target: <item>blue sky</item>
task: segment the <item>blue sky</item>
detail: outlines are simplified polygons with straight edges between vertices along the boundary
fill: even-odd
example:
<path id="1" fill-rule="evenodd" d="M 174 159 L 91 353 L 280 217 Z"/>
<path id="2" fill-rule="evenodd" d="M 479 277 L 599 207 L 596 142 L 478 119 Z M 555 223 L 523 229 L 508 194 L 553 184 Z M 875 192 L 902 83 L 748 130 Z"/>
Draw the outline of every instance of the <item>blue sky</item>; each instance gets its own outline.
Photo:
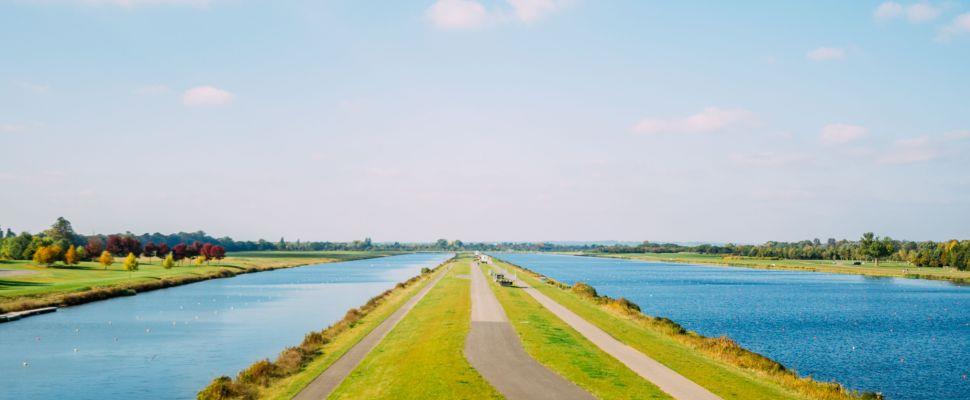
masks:
<path id="1" fill-rule="evenodd" d="M 0 226 L 37 231 L 63 214 L 82 232 L 202 230 L 247 239 L 349 240 L 369 235 L 376 240 L 643 240 L 751 242 L 858 236 L 865 231 L 909 239 L 968 238 L 970 227 L 970 2 L 668 2 L 563 0 L 254 1 L 234 0 L 0 0 Z"/>

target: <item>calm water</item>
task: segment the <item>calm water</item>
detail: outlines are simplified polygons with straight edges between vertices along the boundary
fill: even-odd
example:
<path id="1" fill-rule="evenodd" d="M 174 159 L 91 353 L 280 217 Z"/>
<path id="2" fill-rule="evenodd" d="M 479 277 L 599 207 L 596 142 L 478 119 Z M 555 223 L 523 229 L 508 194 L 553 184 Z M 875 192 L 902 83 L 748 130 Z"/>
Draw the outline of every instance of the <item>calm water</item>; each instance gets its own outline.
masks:
<path id="1" fill-rule="evenodd" d="M 582 281 L 591 284 L 602 294 L 632 299 L 648 314 L 668 317 L 690 329 L 708 336 L 727 335 L 748 348 L 772 358 L 803 374 L 810 374 L 820 380 L 837 380 L 855 389 L 883 392 L 889 399 L 970 399 L 970 287 L 960 287 L 947 282 L 786 271 L 777 271 L 537 254 L 495 254 L 500 258 L 568 283 Z"/>
<path id="2" fill-rule="evenodd" d="M 56 312 L 0 325 L 0 399 L 88 399 L 121 398 L 190 399 L 213 378 L 222 375 L 233 375 L 259 358 L 273 357 L 286 347 L 300 343 L 305 333 L 323 328 L 342 317 L 348 309 L 363 304 L 367 299 L 420 272 L 421 267 L 433 267 L 449 257 L 445 254 L 412 254 L 399 256 L 310 266 L 244 275 L 228 279 L 218 279 L 63 309 Z"/>

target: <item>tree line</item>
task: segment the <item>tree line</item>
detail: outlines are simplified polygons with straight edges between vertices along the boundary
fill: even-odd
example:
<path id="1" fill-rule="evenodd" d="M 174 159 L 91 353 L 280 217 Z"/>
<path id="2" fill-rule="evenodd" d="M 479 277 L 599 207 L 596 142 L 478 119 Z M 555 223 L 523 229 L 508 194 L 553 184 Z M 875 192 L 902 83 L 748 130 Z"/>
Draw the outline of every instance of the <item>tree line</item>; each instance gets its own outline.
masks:
<path id="1" fill-rule="evenodd" d="M 129 270 L 137 269 L 137 257 L 160 258 L 164 266 L 168 268 L 187 259 L 201 263 L 225 258 L 227 250 L 224 246 L 207 242 L 193 241 L 188 243 L 178 242 L 170 246 L 168 242 L 157 243 L 149 240 L 145 241 L 131 234 L 94 235 L 86 236 L 77 234 L 68 220 L 60 216 L 48 230 L 35 234 L 24 232 L 16 235 L 8 228 L 5 234 L 0 229 L 0 258 L 16 260 L 32 260 L 39 264 L 51 265 L 58 261 L 68 265 L 75 265 L 82 261 L 97 261 L 106 267 L 114 263 L 114 257 L 126 257 L 125 268 Z"/>
<path id="2" fill-rule="evenodd" d="M 690 246 L 668 243 L 643 242 L 637 245 L 621 245 L 601 247 L 593 251 L 605 253 L 668 253 L 689 252 L 775 259 L 832 260 L 866 260 L 875 262 L 878 266 L 879 259 L 906 262 L 919 267 L 950 267 L 962 270 L 970 270 L 970 240 L 951 240 L 942 242 L 897 240 L 888 237 L 879 237 L 868 231 L 857 241 L 830 238 L 824 242 L 817 239 L 794 242 L 783 242 L 771 241 L 758 245 L 739 245 L 733 244 L 719 245 L 705 244 Z"/>

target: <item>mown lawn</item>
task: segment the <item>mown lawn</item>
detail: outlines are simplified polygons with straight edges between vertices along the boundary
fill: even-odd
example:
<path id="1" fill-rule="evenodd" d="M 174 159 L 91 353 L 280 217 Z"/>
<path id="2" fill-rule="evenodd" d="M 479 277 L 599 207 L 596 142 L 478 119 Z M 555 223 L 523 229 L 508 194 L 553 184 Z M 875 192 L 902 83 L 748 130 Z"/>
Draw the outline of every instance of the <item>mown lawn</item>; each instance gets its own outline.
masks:
<path id="1" fill-rule="evenodd" d="M 582 255 L 601 257 L 654 261 L 723 265 L 765 269 L 778 269 L 847 274 L 857 274 L 873 276 L 899 277 L 950 280 L 970 282 L 970 271 L 961 271 L 954 268 L 933 268 L 929 267 L 919 268 L 907 263 L 894 261 L 881 261 L 877 268 L 873 262 L 867 262 L 860 265 L 852 265 L 853 261 L 811 260 L 777 260 L 748 257 L 725 257 L 721 255 L 693 253 L 647 253 L 609 254 L 589 253 Z"/>
<path id="2" fill-rule="evenodd" d="M 503 397 L 479 375 L 463 357 L 464 342 L 470 327 L 470 282 L 466 277 L 470 272 L 469 260 L 467 256 L 460 259 L 442 280 L 427 295 L 387 336 L 361 363 L 334 392 L 329 398 L 338 399 L 495 399 Z"/>
<path id="3" fill-rule="evenodd" d="M 403 289 L 397 288 L 392 293 L 383 303 L 364 317 L 350 329 L 342 333 L 325 345 L 322 350 L 323 355 L 310 362 L 303 370 L 295 375 L 276 382 L 268 388 L 260 389 L 259 398 L 264 399 L 286 400 L 292 398 L 375 328 L 418 292 L 436 276 L 446 270 L 447 264 L 442 266 L 433 274 L 427 276 L 424 281 L 419 284 L 411 285 Z"/>
<path id="4" fill-rule="evenodd" d="M 528 353 L 539 362 L 557 373 L 587 390 L 599 399 L 670 399 L 668 395 L 612 357 L 601 350 L 576 331 L 545 308 L 528 294 L 520 289 L 500 286 L 490 280 L 491 288 L 498 298 Z M 485 266 L 485 273 L 491 267 Z"/>
<path id="5" fill-rule="evenodd" d="M 117 256 L 114 264 L 106 268 L 95 262 L 83 262 L 75 266 L 66 266 L 59 264 L 50 267 L 36 264 L 29 261 L 0 261 L 0 270 L 20 271 L 24 274 L 11 275 L 8 273 L 0 274 L 0 305 L 23 298 L 38 298 L 50 295 L 83 291 L 96 287 L 107 287 L 130 284 L 138 282 L 216 273 L 222 270 L 239 271 L 252 268 L 261 269 L 269 269 L 308 264 L 341 261 L 374 257 L 385 255 L 381 253 L 361 252 L 320 252 L 293 254 L 286 252 L 266 252 L 269 254 L 255 253 L 232 254 L 224 260 L 202 265 L 195 265 L 186 260 L 182 265 L 167 270 L 163 268 L 158 258 L 148 259 L 143 257 L 138 271 L 130 272 L 124 270 L 122 264 L 123 258 Z"/>
<path id="6" fill-rule="evenodd" d="M 548 296 L 624 343 L 631 346 L 725 399 L 736 399 L 741 400 L 802 399 L 806 398 L 758 375 L 710 358 L 663 334 L 611 313 L 571 292 L 540 282 L 525 271 L 503 262 L 499 262 L 503 268 L 517 271 L 519 277 Z"/>

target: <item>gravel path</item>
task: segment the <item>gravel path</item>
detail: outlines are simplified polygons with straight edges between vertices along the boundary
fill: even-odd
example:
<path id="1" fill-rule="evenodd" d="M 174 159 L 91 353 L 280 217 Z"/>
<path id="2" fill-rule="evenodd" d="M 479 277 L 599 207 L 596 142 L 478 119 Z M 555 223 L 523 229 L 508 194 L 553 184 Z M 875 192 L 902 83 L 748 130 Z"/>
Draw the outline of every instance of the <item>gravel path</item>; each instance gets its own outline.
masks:
<path id="1" fill-rule="evenodd" d="M 525 352 L 519 338 L 508 320 L 506 315 L 477 263 L 473 263 L 471 276 L 472 320 L 470 331 L 466 341 L 464 353 L 467 360 L 487 381 L 508 399 L 595 399 L 589 393 L 541 365 Z"/>

